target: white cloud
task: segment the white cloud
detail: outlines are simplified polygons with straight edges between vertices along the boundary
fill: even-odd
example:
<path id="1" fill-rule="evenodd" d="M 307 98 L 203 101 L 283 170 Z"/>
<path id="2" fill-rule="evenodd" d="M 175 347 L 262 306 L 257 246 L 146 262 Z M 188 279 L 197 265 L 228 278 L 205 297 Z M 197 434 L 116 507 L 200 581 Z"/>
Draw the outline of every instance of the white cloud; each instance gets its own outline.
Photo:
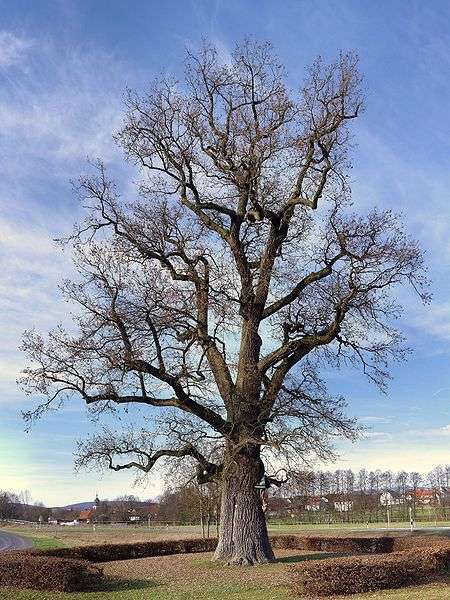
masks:
<path id="1" fill-rule="evenodd" d="M 362 468 L 369 470 L 377 470 L 375 469 L 398 471 L 404 470 L 409 471 L 418 471 L 422 473 L 426 473 L 439 464 L 446 464 L 448 461 L 448 446 L 436 447 L 419 446 L 413 442 L 409 443 L 395 444 L 392 442 L 383 446 L 377 446 L 375 453 L 373 447 L 364 447 L 358 444 L 358 448 L 353 447 L 345 450 L 337 462 L 332 464 L 327 464 L 325 468 L 334 469 L 352 469 L 356 471 Z"/>
<path id="2" fill-rule="evenodd" d="M 32 327 L 45 331 L 67 318 L 67 305 L 62 302 L 57 289 L 58 283 L 72 273 L 70 258 L 55 247 L 52 238 L 68 232 L 79 217 L 79 206 L 75 201 L 68 181 L 86 170 L 86 156 L 101 157 L 115 169 L 123 162 L 111 136 L 119 125 L 123 109 L 121 97 L 127 75 L 126 67 L 111 55 L 93 49 L 81 51 L 71 48 L 55 48 L 49 42 L 36 44 L 32 57 L 24 54 L 29 44 L 13 44 L 15 37 L 0 31 L 0 66 L 7 58 L 6 47 L 14 48 L 18 59 L 20 50 L 25 68 L 17 71 L 0 89 L 0 156 L 2 163 L 2 177 L 0 181 L 0 328 L 0 403 L 8 403 L 17 393 L 15 382 L 18 372 L 24 365 L 24 358 L 17 350 L 23 330 Z M 15 56 L 10 49 L 9 62 Z M 128 179 L 128 172 L 123 170 L 124 179 Z"/>
<path id="3" fill-rule="evenodd" d="M 383 443 L 392 439 L 392 434 L 385 432 L 369 431 L 364 433 L 364 437 L 368 439 L 370 441 L 372 441 L 376 443 Z"/>
<path id="4" fill-rule="evenodd" d="M 408 159 L 408 153 L 401 143 L 390 142 L 358 123 L 357 139 L 360 151 L 356 169 L 356 179 L 354 183 L 354 197 L 360 209 L 367 210 L 375 206 L 387 207 L 403 214 L 409 232 L 419 239 L 426 250 L 428 264 L 435 263 L 439 266 L 450 266 L 450 210 L 448 200 L 448 192 L 450 181 L 448 169 L 441 169 L 432 161 L 422 164 L 418 169 L 417 164 Z M 359 167 L 361 158 L 366 167 Z"/>
<path id="5" fill-rule="evenodd" d="M 388 423 L 392 422 L 390 417 L 370 416 L 362 416 L 357 419 L 361 423 Z"/>
<path id="6" fill-rule="evenodd" d="M 420 327 L 423 332 L 436 338 L 446 341 L 450 341 L 450 302 L 444 302 L 440 303 L 434 302 L 430 305 L 425 307 L 413 317 L 413 321 L 416 326 Z"/>
<path id="7" fill-rule="evenodd" d="M 408 435 L 414 437 L 428 438 L 445 437 L 450 436 L 450 424 L 437 428 L 432 428 L 416 430 L 410 430 L 405 433 Z"/>
<path id="8" fill-rule="evenodd" d="M 67 257 L 57 250 L 51 240 L 51 231 L 35 221 L 30 211 L 25 223 L 14 222 L 0 215 L 0 271 L 2 275 L 0 281 L 0 327 L 2 342 L 0 349 L 0 403 L 9 403 L 12 396 L 17 394 L 15 381 L 24 365 L 24 357 L 18 350 L 23 331 L 35 325 L 39 328 L 47 329 L 66 318 L 67 308 L 57 297 L 57 288 L 59 281 L 70 273 L 71 267 Z"/>
<path id="9" fill-rule="evenodd" d="M 2 30 L 4 31 L 0 31 L 0 68 L 7 68 L 21 63 L 24 59 L 27 52 L 33 44 L 33 42 L 23 37 L 20 37 L 9 31 Z"/>
<path id="10" fill-rule="evenodd" d="M 3 138 L 0 151 L 8 160 L 4 164 L 8 176 L 22 178 L 27 177 L 69 178 L 74 175 L 75 165 L 89 156 L 96 157 L 101 156 L 107 161 L 117 160 L 119 153 L 112 139 L 112 135 L 119 126 L 123 108 L 121 95 L 125 84 L 125 77 L 121 65 L 108 55 L 88 54 L 66 51 L 59 62 L 54 55 L 55 50 L 42 47 L 25 73 L 20 73 L 0 91 L 0 132 Z"/>

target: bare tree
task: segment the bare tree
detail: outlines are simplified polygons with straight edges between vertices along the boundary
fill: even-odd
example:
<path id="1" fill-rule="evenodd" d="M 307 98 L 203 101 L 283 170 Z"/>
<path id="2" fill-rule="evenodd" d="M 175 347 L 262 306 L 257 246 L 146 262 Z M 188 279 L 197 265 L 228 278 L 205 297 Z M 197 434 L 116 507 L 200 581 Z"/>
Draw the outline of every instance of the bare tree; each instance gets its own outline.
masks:
<path id="1" fill-rule="evenodd" d="M 0 520 L 6 520 L 12 518 L 18 518 L 18 511 L 20 507 L 18 498 L 15 494 L 6 491 L 0 490 Z"/>
<path id="2" fill-rule="evenodd" d="M 135 429 L 116 432 L 106 430 L 79 445 L 78 464 L 149 472 L 159 460 L 189 458 L 197 464 L 198 482 L 220 480 L 222 492 L 220 540 L 214 557 L 233 563 L 253 564 L 274 560 L 257 486 L 268 468 L 291 467 L 314 454 L 326 459 L 332 452 L 331 439 L 335 436 L 355 437 L 357 430 L 354 421 L 346 417 L 344 399 L 328 395 L 319 373 L 322 366 L 359 365 L 369 378 L 383 388 L 388 377 L 388 362 L 405 357 L 402 336 L 391 324 L 400 311 L 390 290 L 407 281 L 423 297 L 422 254 L 394 213 L 375 210 L 362 217 L 352 211 L 348 179 L 351 139 L 347 125 L 361 113 L 363 102 L 356 55 L 343 53 L 332 65 L 318 59 L 309 70 L 299 94 L 289 93 L 284 83 L 285 74 L 268 44 L 245 42 L 236 49 L 229 64 L 222 64 L 215 49 L 207 44 L 198 54 L 188 53 L 184 82 L 160 80 L 143 97 L 129 91 L 124 125 L 117 138 L 129 160 L 138 165 L 141 178 L 137 195 L 123 199 L 100 162 L 94 175 L 81 178 L 77 188 L 88 214 L 69 239 L 80 275 L 79 282 L 63 284 L 65 296 L 80 307 L 76 335 L 57 327 L 46 339 L 29 331 L 23 344 L 34 364 L 24 372 L 27 389 L 47 397 L 27 418 L 32 419 L 67 396 L 79 395 L 95 413 L 135 405 L 149 410 Z M 275 483 L 277 478 L 269 471 L 264 482 Z"/>

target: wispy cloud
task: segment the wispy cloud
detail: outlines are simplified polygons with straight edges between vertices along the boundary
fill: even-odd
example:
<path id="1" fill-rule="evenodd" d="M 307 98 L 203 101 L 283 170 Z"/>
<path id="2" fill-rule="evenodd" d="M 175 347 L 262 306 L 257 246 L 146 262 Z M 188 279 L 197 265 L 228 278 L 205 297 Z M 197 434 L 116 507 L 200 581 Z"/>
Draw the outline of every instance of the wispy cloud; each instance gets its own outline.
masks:
<path id="1" fill-rule="evenodd" d="M 392 439 L 392 434 L 387 432 L 371 431 L 369 431 L 364 434 L 364 437 L 368 439 L 370 441 L 378 443 L 384 443 L 387 441 Z"/>
<path id="2" fill-rule="evenodd" d="M 86 156 L 103 157 L 110 166 L 118 165 L 121 157 L 112 140 L 112 134 L 119 125 L 122 112 L 121 93 L 125 84 L 125 67 L 112 56 L 99 50 L 82 53 L 69 48 L 57 48 L 48 43 L 34 43 L 32 56 L 25 52 L 33 43 L 4 30 L 0 35 L 0 65 L 7 64 L 13 69 L 21 57 L 21 65 L 0 89 L 0 154 L 3 158 L 0 185 L 0 322 L 2 343 L 0 349 L 0 403 L 8 403 L 10 397 L 17 394 L 15 380 L 24 363 L 24 358 L 17 350 L 23 330 L 34 326 L 45 331 L 67 318 L 67 307 L 59 297 L 58 284 L 72 273 L 70 259 L 55 247 L 51 238 L 69 232 L 80 211 L 70 188 L 69 180 L 85 170 Z"/>
<path id="3" fill-rule="evenodd" d="M 362 423 L 389 423 L 391 422 L 391 418 L 389 417 L 373 416 L 362 416 L 358 418 L 358 421 Z"/>
<path id="4" fill-rule="evenodd" d="M 122 93 L 126 83 L 123 65 L 112 56 L 99 52 L 81 53 L 75 50 L 63 49 L 59 58 L 57 49 L 47 45 L 40 45 L 26 71 L 17 72 L 0 91 L 0 131 L 3 137 L 1 151 L 9 158 L 5 167 L 9 176 L 36 180 L 39 175 L 53 178 L 67 178 L 72 176 L 75 164 L 89 156 L 95 157 L 100 156 L 110 162 L 118 159 L 119 153 L 112 140 L 112 134 L 119 126 L 122 113 Z"/>
<path id="5" fill-rule="evenodd" d="M 406 435 L 411 437 L 430 438 L 450 437 L 450 424 L 444 426 L 436 428 L 427 428 L 416 430 L 407 430 Z"/>
<path id="6" fill-rule="evenodd" d="M 3 69 L 20 64 L 25 58 L 27 52 L 33 45 L 33 41 L 24 37 L 17 36 L 13 32 L 2 30 L 4 31 L 0 31 L 0 69 Z"/>
<path id="7" fill-rule="evenodd" d="M 445 99 L 449 96 L 447 32 L 431 8 L 411 9 L 405 22 L 403 9 L 369 10 L 345 6 L 313 9 L 306 24 L 299 17 L 301 10 L 287 5 L 275 13 L 262 3 L 257 15 L 234 2 L 193 2 L 191 11 L 179 22 L 171 14 L 137 2 L 136 18 L 158 29 L 155 35 L 141 35 L 130 27 L 130 19 L 115 20 L 113 29 L 99 11 L 88 11 L 72 2 L 62 18 L 56 9 L 47 25 L 31 6 L 23 23 L 35 21 L 32 34 L 28 37 L 18 30 L 0 31 L 0 155 L 3 173 L 0 179 L 0 267 L 2 271 L 0 289 L 0 402 L 11 402 L 10 414 L 18 412 L 20 399 L 13 380 L 24 359 L 16 350 L 22 329 L 33 324 L 44 330 L 65 317 L 66 306 L 57 297 L 56 286 L 60 278 L 70 272 L 70 261 L 55 250 L 50 240 L 59 231 L 67 230 L 79 212 L 66 181 L 82 172 L 86 155 L 103 157 L 121 177 L 120 156 L 110 138 L 122 118 L 121 94 L 125 86 L 138 87 L 148 81 L 148 66 L 176 71 L 188 30 L 190 46 L 197 46 L 202 31 L 219 45 L 219 61 L 226 63 L 235 41 L 251 29 L 257 37 L 273 39 L 297 85 L 300 64 L 319 51 L 331 56 L 337 47 L 359 47 L 370 92 L 367 112 L 358 126 L 354 194 L 357 209 L 377 205 L 404 211 L 407 227 L 426 247 L 437 298 L 431 307 L 420 308 L 409 292 L 400 296 L 416 346 L 425 345 L 428 356 L 438 348 L 447 348 L 450 337 L 450 309 L 447 300 L 450 294 L 450 221 L 448 151 L 448 116 Z M 407 379 L 401 396 L 362 402 L 365 389 L 349 371 L 328 370 L 327 377 L 336 391 L 344 387 L 355 400 L 355 412 L 366 413 L 361 420 L 377 429 L 347 451 L 342 461 L 354 467 L 428 469 L 448 457 L 448 413 L 427 411 L 429 400 L 420 368 L 415 381 Z M 18 461 L 18 452 L 11 450 L 9 456 L 0 452 L 0 473 L 8 472 L 8 487 L 35 487 L 38 498 L 59 487 L 60 496 L 84 494 L 79 483 L 73 484 L 71 464 L 66 455 L 53 476 L 54 456 L 43 471 L 31 442 L 29 455 Z M 41 425 L 48 435 L 71 420 L 59 414 L 58 427 L 52 419 Z M 434 380 L 435 388 L 447 386 L 448 376 L 442 369 Z M 431 399 L 436 406 L 444 405 L 446 397 L 443 393 Z M 131 61 L 126 65 L 116 56 L 116 48 Z M 84 481 L 95 493 L 96 477 Z M 111 480 L 111 489 L 121 488 L 116 475 Z M 3 425 L 0 435 L 0 446 L 9 429 Z M 300 25 L 293 34 L 288 25 L 294 20 Z M 0 425 L 7 410 L 3 404 Z M 379 22 L 386 25 L 379 36 Z M 389 55 L 389 70 L 383 67 Z"/>
<path id="8" fill-rule="evenodd" d="M 414 315 L 413 316 L 413 321 L 416 326 L 421 328 L 424 333 L 444 341 L 450 341 L 450 302 L 433 302 L 433 303 Z"/>
<path id="9" fill-rule="evenodd" d="M 28 212 L 28 219 L 24 225 L 14 220 L 12 214 L 10 219 L 0 216 L 0 268 L 2 275 L 0 282 L 0 327 L 2 338 L 2 344 L 0 348 L 0 403 L 9 403 L 11 395 L 16 393 L 15 381 L 24 365 L 24 357 L 17 351 L 23 330 L 34 325 L 46 329 L 65 319 L 67 310 L 63 303 L 57 301 L 57 287 L 60 280 L 71 271 L 71 267 L 66 256 L 59 252 L 51 242 L 51 231 L 36 222 L 32 214 Z"/>

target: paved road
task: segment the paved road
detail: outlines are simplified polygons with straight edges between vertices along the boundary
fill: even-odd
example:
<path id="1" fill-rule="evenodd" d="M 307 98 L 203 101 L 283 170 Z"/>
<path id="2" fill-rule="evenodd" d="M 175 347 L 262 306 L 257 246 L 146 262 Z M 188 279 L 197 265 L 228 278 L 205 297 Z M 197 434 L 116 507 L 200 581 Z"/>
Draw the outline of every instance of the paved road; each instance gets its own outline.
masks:
<path id="1" fill-rule="evenodd" d="M 30 539 L 25 538 L 18 535 L 3 531 L 0 531 L 0 551 L 5 550 L 21 549 L 26 548 L 32 547 L 32 543 Z"/>

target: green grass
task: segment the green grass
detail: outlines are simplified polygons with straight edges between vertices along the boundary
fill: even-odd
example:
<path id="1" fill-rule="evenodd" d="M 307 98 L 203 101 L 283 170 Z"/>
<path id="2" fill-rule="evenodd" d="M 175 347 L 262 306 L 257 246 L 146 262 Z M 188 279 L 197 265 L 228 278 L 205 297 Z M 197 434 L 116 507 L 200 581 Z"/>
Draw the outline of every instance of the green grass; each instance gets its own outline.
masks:
<path id="1" fill-rule="evenodd" d="M 157 580 L 149 581 L 116 579 L 108 581 L 100 591 L 72 593 L 56 593 L 30 590 L 0 589 L 0 600 L 197 600 L 291 600 L 292 596 L 287 588 L 279 586 L 270 586 L 265 582 L 245 583 L 245 572 L 238 583 L 225 583 L 211 579 L 202 581 L 198 573 L 194 574 L 196 568 L 220 570 L 220 565 L 201 558 L 193 558 L 193 577 L 188 581 L 173 581 L 169 584 Z M 352 595 L 350 600 L 448 600 L 450 596 L 449 589 L 450 577 L 445 584 L 444 582 L 396 590 L 388 590 L 364 594 Z M 16 532 L 32 539 L 33 546 L 40 549 L 60 547 L 77 544 L 70 538 L 71 532 L 63 532 L 63 539 L 54 538 L 50 532 L 30 529 L 23 531 L 16 528 Z M 280 525 L 270 525 L 270 530 L 274 533 L 292 533 L 306 531 L 325 532 L 340 529 L 345 531 L 358 528 L 356 524 L 326 525 Z M 299 562 L 291 557 L 281 558 L 280 562 Z M 277 565 L 266 565 L 264 569 L 276 571 Z M 301 558 L 317 558 L 309 555 Z M 108 532 L 107 525 L 103 531 Z M 371 528 L 380 526 L 375 524 Z M 153 537 L 150 532 L 149 539 Z M 184 529 L 179 527 L 180 532 Z"/>
<path id="2" fill-rule="evenodd" d="M 42 550 L 56 548 L 65 547 L 65 544 L 56 539 L 43 537 L 31 537 L 32 543 L 34 548 Z M 23 537 L 28 537 L 27 535 Z"/>
<path id="3" fill-rule="evenodd" d="M 309 531 L 322 532 L 338 530 L 353 530 L 357 531 L 387 529 L 386 524 L 382 522 L 376 523 L 346 523 L 335 523 L 329 524 L 321 523 L 317 524 L 313 523 L 268 523 L 268 527 L 269 531 L 274 532 L 287 531 L 291 532 L 296 531 Z M 410 526 L 409 522 L 392 522 L 390 526 L 391 530 L 400 529 L 410 530 Z M 435 529 L 435 522 L 423 521 L 421 522 L 416 522 L 416 529 L 430 528 Z M 438 521 L 437 527 L 446 527 L 450 526 L 450 521 Z"/>
<path id="4" fill-rule="evenodd" d="M 249 586 L 244 584 L 198 585 L 190 585 L 175 589 L 170 586 L 153 584 L 149 582 L 135 582 L 131 581 L 109 586 L 109 590 L 103 591 L 83 593 L 55 593 L 26 590 L 0 589 L 0 600 L 196 600 L 285 600 L 289 599 L 288 591 L 283 588 L 273 588 Z"/>
<path id="5" fill-rule="evenodd" d="M 174 539 L 178 537 L 189 537 L 201 535 L 201 530 L 199 526 L 146 527 L 119 528 L 108 525 L 97 525 L 95 531 L 90 524 L 71 528 L 50 526 L 44 525 L 41 530 L 34 527 L 4 527 L 5 531 L 9 531 L 35 539 L 48 539 L 52 545 L 39 547 L 73 546 L 91 544 L 134 542 L 155 539 Z M 365 524 L 347 523 L 329 525 L 325 524 L 269 523 L 269 532 L 274 535 L 283 533 L 347 535 L 353 533 L 357 535 L 370 535 L 372 530 L 376 529 L 383 530 L 383 524 L 377 523 L 369 524 L 369 528 Z M 394 523 L 391 528 L 392 535 L 396 535 L 395 528 L 403 528 L 406 534 L 409 530 L 409 523 Z M 424 527 L 434 524 L 422 522 L 416 526 L 419 531 Z M 450 525 L 450 522 L 440 522 L 439 525 Z M 382 532 L 388 533 L 389 529 Z M 211 534 L 215 535 L 214 529 Z"/>
<path id="6" fill-rule="evenodd" d="M 155 584 L 151 582 L 129 581 L 109 583 L 108 590 L 83 593 L 55 593 L 26 590 L 0 589 L 0 600 L 197 600 L 292 600 L 288 588 L 278 587 L 270 587 L 241 584 L 229 584 L 211 585 L 191 584 L 175 588 L 171 586 Z M 443 583 L 406 588 L 397 590 L 387 590 L 365 594 L 352 595 L 350 600 L 449 600 L 449 586 Z"/>
<path id="7" fill-rule="evenodd" d="M 25 538 L 30 539 L 34 548 L 42 550 L 55 548 L 66 547 L 66 544 L 59 540 L 51 537 L 45 536 L 38 536 L 28 530 L 26 533 L 21 530 L 8 529 L 8 530 L 21 536 Z M 2 600 L 1 595 L 0 600 Z"/>

